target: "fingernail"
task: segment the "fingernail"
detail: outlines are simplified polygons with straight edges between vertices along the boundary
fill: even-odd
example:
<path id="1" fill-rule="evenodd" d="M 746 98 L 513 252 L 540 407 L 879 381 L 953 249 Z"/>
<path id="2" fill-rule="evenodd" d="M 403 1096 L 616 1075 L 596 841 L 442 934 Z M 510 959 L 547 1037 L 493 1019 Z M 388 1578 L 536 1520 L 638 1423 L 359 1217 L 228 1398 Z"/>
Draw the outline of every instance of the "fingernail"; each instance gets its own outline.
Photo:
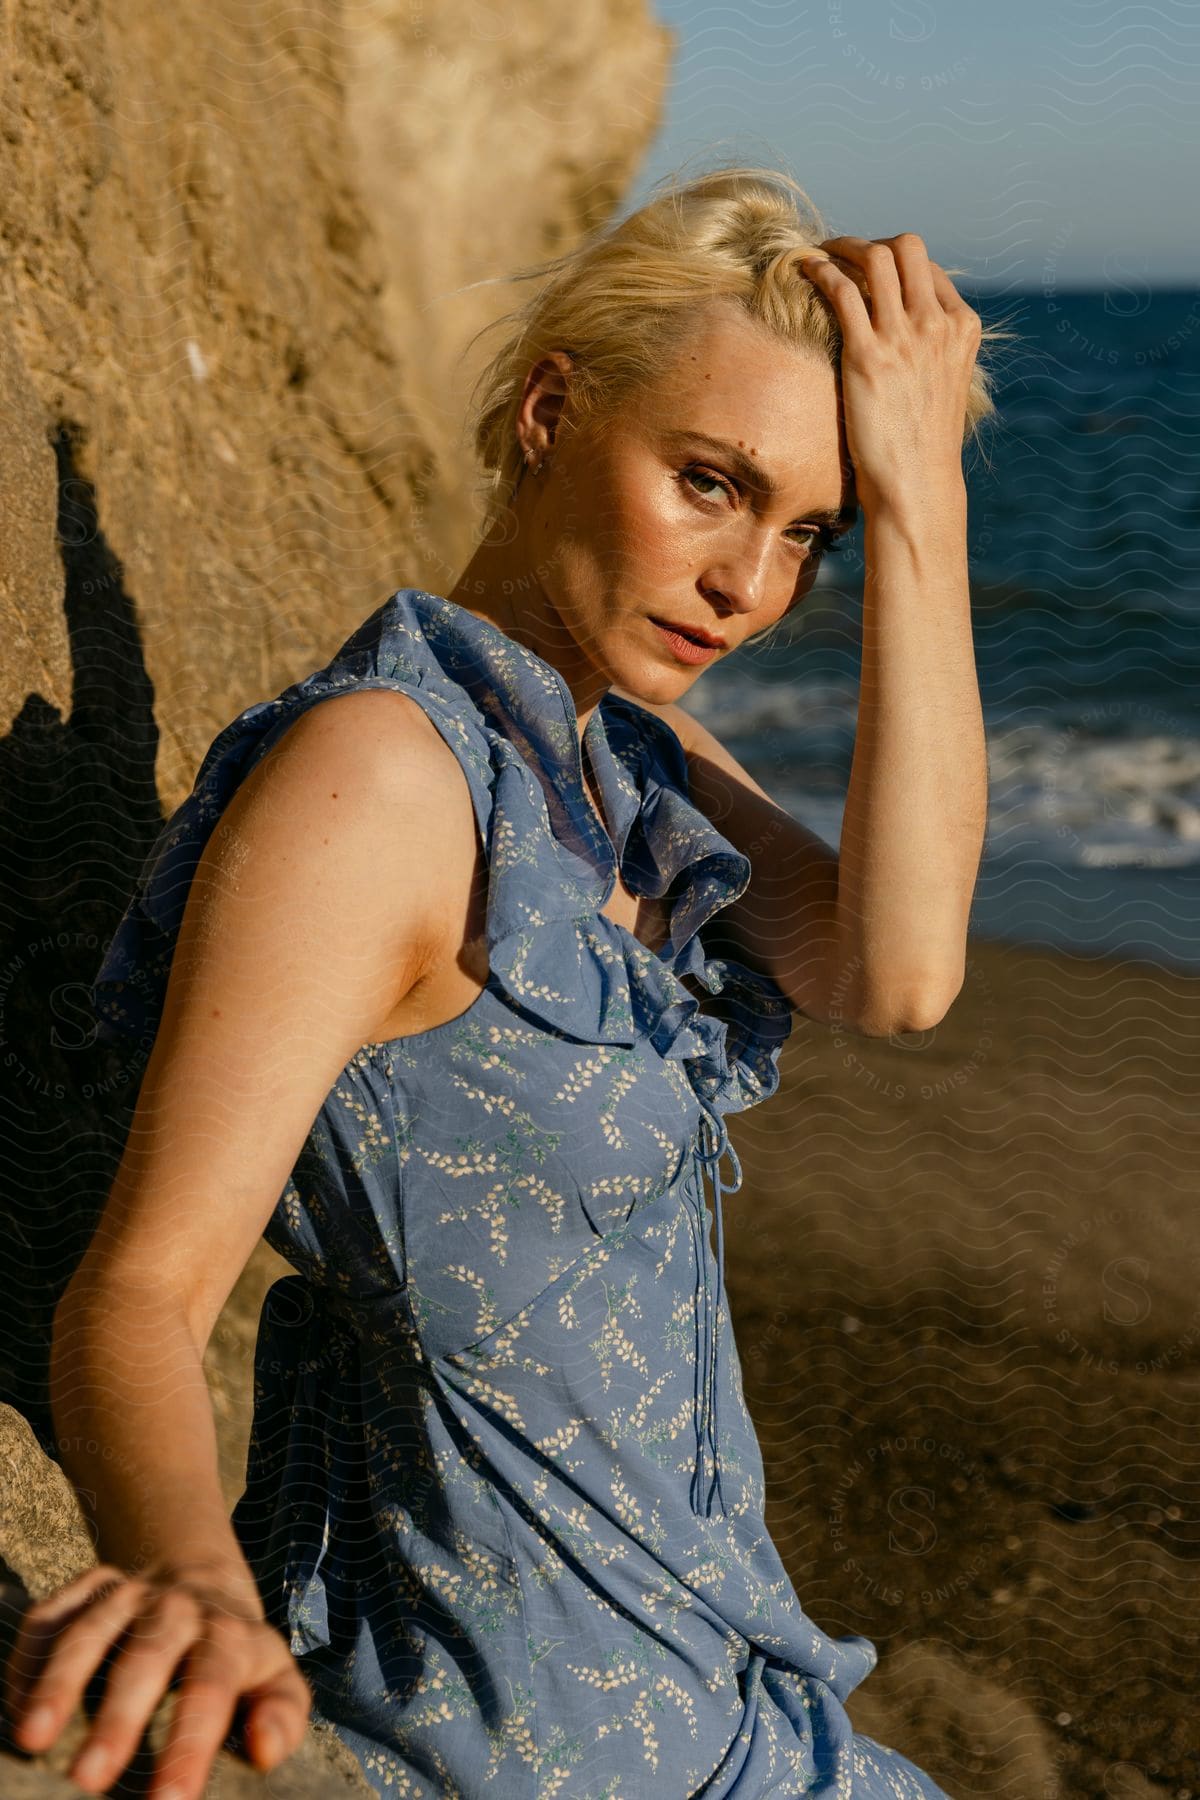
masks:
<path id="1" fill-rule="evenodd" d="M 53 1709 L 47 1705 L 39 1705 L 28 1714 L 24 1722 L 25 1731 L 35 1736 L 39 1736 L 53 1724 L 55 1715 Z"/>
<path id="2" fill-rule="evenodd" d="M 108 1752 L 102 1746 L 94 1745 L 85 1750 L 74 1768 L 73 1775 L 78 1781 L 86 1783 L 98 1780 L 107 1772 L 109 1760 Z"/>
<path id="3" fill-rule="evenodd" d="M 286 1746 L 283 1734 L 278 1725 L 270 1720 L 263 1722 L 260 1733 L 260 1740 L 263 1754 L 273 1762 L 281 1759 L 285 1753 Z"/>

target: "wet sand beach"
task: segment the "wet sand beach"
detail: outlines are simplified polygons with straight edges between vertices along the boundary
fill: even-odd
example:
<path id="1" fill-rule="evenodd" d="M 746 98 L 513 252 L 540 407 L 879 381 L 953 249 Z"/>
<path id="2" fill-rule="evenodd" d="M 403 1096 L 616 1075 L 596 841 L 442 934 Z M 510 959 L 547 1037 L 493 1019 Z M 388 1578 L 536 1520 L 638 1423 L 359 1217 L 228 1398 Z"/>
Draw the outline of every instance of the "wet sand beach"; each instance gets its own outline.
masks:
<path id="1" fill-rule="evenodd" d="M 881 1664 L 850 1703 L 856 1725 L 913 1755 L 957 1797 L 1200 1794 L 1196 1613 L 1200 1594 L 1200 979 L 1143 964 L 972 942 L 963 992 L 937 1029 L 893 1040 L 864 1038 L 799 1019 L 785 1049 L 781 1095 L 734 1126 L 746 1180 L 726 1211 L 728 1277 L 747 1394 L 763 1446 L 771 1527 L 807 1610 L 827 1629 L 864 1631 L 880 1648 Z"/>

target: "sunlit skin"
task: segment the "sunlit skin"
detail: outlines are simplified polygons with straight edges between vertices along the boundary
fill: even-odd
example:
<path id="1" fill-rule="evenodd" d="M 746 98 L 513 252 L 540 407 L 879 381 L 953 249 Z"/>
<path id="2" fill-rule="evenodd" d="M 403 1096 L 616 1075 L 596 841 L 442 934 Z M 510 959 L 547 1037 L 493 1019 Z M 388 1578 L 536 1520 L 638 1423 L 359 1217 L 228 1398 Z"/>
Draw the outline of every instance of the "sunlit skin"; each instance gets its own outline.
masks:
<path id="1" fill-rule="evenodd" d="M 672 361 L 650 387 L 599 429 L 570 430 L 570 357 L 558 351 L 530 371 L 516 428 L 523 445 L 547 461 L 540 474 L 524 473 L 512 506 L 516 523 L 479 546 L 449 597 L 553 663 L 571 691 L 580 728 L 610 685 L 653 706 L 677 702 L 703 673 L 799 605 L 817 577 L 823 541 L 853 524 L 854 494 L 833 368 L 782 342 L 730 300 L 705 303 Z M 705 668 L 681 664 L 650 622 L 651 615 L 718 635 L 727 644 Z M 752 487 L 730 453 L 696 440 L 702 435 L 738 449 L 763 476 Z"/>

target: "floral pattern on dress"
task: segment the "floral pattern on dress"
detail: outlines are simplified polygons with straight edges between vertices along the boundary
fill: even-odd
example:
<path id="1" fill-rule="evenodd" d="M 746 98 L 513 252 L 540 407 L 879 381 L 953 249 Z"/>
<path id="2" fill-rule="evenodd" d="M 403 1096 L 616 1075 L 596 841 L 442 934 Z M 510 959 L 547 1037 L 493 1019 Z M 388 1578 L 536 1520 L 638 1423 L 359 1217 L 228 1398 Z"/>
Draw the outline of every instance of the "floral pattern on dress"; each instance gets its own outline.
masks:
<path id="1" fill-rule="evenodd" d="M 760 972 L 705 952 L 704 925 L 747 887 L 751 865 L 690 801 L 683 747 L 657 714 L 611 693 L 591 712 L 581 745 L 570 692 L 553 666 L 454 602 L 401 588 L 355 631 L 326 667 L 241 714 L 211 744 L 191 795 L 161 832 L 95 981 L 94 1004 L 104 1034 L 153 1040 L 190 879 L 210 832 L 241 780 L 307 707 L 368 686 L 397 688 L 422 705 L 463 768 L 488 864 L 488 983 L 456 1021 L 358 1050 L 332 1084 L 264 1234 L 295 1270 L 269 1290 L 259 1327 L 247 1485 L 233 1520 L 271 1619 L 286 1636 L 314 1692 L 314 1711 L 344 1737 L 377 1794 L 413 1800 L 765 1799 L 948 1800 L 941 1788 L 899 1754 L 853 1731 L 843 1702 L 877 1662 L 870 1639 L 829 1636 L 807 1617 L 765 1525 L 763 1468 L 723 1294 L 722 1188 L 741 1181 L 724 1118 L 772 1097 L 793 1015 L 785 995 Z M 619 870 L 630 891 L 664 901 L 671 935 L 656 954 L 603 912 Z M 603 824 L 583 785 L 583 748 L 604 804 Z"/>

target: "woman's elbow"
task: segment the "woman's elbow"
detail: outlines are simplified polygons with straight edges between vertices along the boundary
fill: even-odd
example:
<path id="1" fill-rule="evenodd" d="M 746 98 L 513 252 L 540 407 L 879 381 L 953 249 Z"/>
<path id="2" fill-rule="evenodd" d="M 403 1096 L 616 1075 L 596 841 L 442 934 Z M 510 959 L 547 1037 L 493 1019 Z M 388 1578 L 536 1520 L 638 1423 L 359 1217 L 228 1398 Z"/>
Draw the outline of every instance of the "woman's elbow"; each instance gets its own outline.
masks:
<path id="1" fill-rule="evenodd" d="M 885 1036 L 930 1031 L 942 1022 L 961 989 L 961 981 L 953 989 L 924 987 L 916 988 L 902 997 L 864 1009 L 856 1020 L 857 1029 L 865 1036 Z"/>

